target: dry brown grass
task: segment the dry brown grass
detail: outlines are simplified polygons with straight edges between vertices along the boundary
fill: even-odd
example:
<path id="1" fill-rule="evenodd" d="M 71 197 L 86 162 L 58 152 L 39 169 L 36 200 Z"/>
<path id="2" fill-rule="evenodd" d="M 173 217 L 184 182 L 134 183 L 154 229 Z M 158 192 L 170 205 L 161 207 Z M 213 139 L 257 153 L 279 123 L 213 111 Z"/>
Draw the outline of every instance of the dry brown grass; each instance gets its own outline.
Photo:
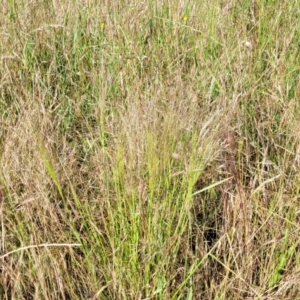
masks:
<path id="1" fill-rule="evenodd" d="M 0 83 L 0 166 L 1 268 L 0 299 L 258 299 L 263 300 L 300 299 L 299 224 L 300 143 L 299 66 L 299 6 L 297 1 L 200 1 L 190 4 L 184 1 L 145 1 L 107 1 L 47 1 L 10 1 L 2 5 L 0 13 L 1 38 Z"/>

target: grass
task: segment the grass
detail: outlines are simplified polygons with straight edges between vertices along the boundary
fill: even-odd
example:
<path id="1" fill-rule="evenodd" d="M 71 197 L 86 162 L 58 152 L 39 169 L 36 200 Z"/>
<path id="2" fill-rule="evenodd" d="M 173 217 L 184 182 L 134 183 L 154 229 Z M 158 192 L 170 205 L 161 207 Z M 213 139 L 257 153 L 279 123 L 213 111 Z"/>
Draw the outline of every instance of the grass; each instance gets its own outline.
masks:
<path id="1" fill-rule="evenodd" d="M 300 299 L 299 222 L 300 106 L 299 5 L 297 1 L 194 1 L 130 1 L 39 1 L 24 2 L 17 0 L 4 3 L 1 8 L 0 113 L 0 202 L 1 232 L 0 255 L 1 263 L 0 298 L 5 299 L 203 299 L 209 300 L 242 299 L 255 300 Z"/>

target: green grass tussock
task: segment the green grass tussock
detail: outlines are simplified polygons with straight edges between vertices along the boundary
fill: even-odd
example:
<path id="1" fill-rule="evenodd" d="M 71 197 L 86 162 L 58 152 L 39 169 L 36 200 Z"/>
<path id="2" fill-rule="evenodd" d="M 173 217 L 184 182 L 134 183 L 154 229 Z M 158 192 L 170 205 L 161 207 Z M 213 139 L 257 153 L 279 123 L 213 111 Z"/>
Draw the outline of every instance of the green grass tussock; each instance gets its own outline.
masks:
<path id="1" fill-rule="evenodd" d="M 299 5 L 297 1 L 173 1 L 47 1 L 15 1 L 4 2 L 0 10 L 0 218 L 1 222 L 0 259 L 0 299 L 173 299 L 246 299 L 251 300 L 300 299 L 299 225 L 300 141 L 300 106 Z"/>

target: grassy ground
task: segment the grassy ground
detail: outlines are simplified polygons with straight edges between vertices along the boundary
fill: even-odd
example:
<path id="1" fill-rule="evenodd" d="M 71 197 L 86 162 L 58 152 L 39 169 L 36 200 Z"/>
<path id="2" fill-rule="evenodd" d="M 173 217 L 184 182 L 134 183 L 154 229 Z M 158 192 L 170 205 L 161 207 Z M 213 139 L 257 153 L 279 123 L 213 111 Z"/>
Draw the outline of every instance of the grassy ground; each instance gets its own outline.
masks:
<path id="1" fill-rule="evenodd" d="M 298 1 L 245 0 L 181 1 L 122 1 L 118 0 L 90 1 L 33 1 L 10 0 L 3 3 L 0 10 L 0 126 L 0 172 L 1 264 L 0 299 L 163 299 L 258 299 L 300 299 L 300 262 L 299 258 L 300 206 L 299 197 L 300 171 L 300 34 Z"/>

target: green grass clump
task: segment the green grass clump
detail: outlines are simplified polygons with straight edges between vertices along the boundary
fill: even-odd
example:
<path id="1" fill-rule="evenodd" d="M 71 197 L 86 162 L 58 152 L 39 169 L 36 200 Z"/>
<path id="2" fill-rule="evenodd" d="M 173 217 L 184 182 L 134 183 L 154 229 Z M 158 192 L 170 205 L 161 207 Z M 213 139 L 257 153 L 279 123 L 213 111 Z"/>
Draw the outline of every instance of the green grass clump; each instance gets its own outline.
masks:
<path id="1" fill-rule="evenodd" d="M 232 299 L 300 299 L 299 222 L 299 149 L 300 107 L 299 4 L 295 1 L 197 1 L 191 3 L 150 0 L 144 3 L 133 3 L 126 1 L 36 1 L 26 4 L 17 0 L 4 3 L 1 10 L 0 75 L 0 209 L 1 225 L 0 256 L 1 262 L 0 299 L 205 299 L 209 300 Z"/>

